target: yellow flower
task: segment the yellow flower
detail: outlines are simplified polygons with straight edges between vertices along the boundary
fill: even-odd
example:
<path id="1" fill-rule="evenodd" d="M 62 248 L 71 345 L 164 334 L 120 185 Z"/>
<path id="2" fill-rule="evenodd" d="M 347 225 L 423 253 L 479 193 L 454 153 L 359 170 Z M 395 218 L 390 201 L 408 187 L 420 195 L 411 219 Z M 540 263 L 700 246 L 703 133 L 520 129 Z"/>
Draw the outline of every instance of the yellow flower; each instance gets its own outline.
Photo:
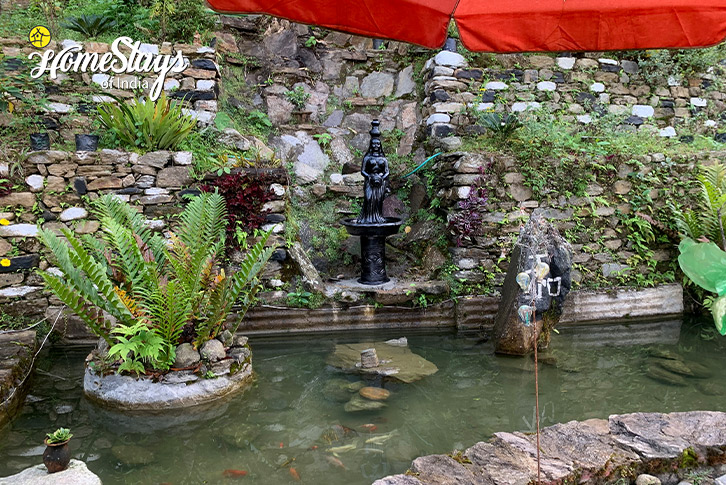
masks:
<path id="1" fill-rule="evenodd" d="M 5 258 L 4 258 L 0 260 L 0 265 L 4 267 L 7 267 L 11 265 L 11 261 L 9 259 Z"/>
<path id="2" fill-rule="evenodd" d="M 3 218 L 1 219 L 0 220 L 0 225 L 6 226 L 10 224 L 10 223 L 7 219 Z"/>

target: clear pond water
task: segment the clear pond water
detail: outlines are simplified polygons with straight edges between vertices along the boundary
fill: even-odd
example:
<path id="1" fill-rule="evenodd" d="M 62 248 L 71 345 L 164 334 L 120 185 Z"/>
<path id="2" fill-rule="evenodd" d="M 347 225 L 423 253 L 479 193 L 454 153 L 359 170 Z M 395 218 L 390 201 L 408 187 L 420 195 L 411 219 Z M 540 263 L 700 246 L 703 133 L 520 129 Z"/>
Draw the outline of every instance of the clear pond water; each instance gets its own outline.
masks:
<path id="1" fill-rule="evenodd" d="M 0 477 L 41 462 L 44 433 L 60 426 L 73 428 L 72 451 L 107 484 L 217 484 L 234 483 L 277 484 L 298 483 L 323 484 L 369 484 L 379 477 L 405 471 L 416 456 L 466 448 L 498 431 L 532 431 L 535 421 L 533 359 L 494 356 L 491 345 L 468 334 L 407 335 L 411 349 L 437 365 L 439 373 L 409 385 L 382 383 L 392 393 L 382 410 L 349 414 L 342 407 L 351 394 L 344 387 L 360 378 L 342 374 L 325 364 L 336 343 L 385 340 L 401 334 L 373 334 L 251 339 L 256 380 L 251 389 L 218 406 L 152 418 L 122 415 L 98 408 L 82 398 L 81 379 L 87 348 L 52 349 L 40 360 L 30 393 L 18 417 L 0 431 Z M 609 414 L 642 411 L 725 410 L 726 374 L 722 372 L 725 343 L 708 325 L 700 326 L 674 321 L 645 324 L 566 328 L 553 337 L 552 350 L 540 365 L 540 399 L 542 426 L 575 419 L 606 418 Z M 652 354 L 671 356 L 698 369 L 706 378 L 684 377 L 671 384 L 647 375 L 657 363 Z"/>

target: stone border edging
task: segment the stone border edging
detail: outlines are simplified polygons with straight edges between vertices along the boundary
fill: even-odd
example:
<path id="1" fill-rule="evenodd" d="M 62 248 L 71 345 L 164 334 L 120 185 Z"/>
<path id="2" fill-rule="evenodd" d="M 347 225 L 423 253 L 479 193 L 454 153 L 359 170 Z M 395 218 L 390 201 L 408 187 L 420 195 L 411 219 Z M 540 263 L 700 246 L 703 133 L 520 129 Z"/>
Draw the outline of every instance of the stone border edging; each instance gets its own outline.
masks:
<path id="1" fill-rule="evenodd" d="M 672 472 L 685 464 L 714 466 L 726 463 L 726 413 L 706 411 L 663 413 L 638 413 L 610 416 L 608 420 L 592 419 L 583 422 L 573 421 L 544 428 L 540 438 L 542 483 L 610 483 L 622 477 L 630 479 L 642 473 L 660 474 Z M 532 434 L 497 432 L 489 442 L 479 442 L 461 454 L 449 455 L 430 455 L 415 459 L 407 473 L 386 477 L 375 481 L 373 485 L 432 485 L 453 484 L 482 485 L 527 484 L 536 479 L 536 436 Z"/>
<path id="2" fill-rule="evenodd" d="M 132 377 L 115 374 L 104 376 L 99 376 L 87 368 L 84 375 L 84 394 L 90 399 L 105 406 L 111 406 L 117 410 L 124 411 L 152 411 L 185 408 L 208 403 L 224 397 L 244 387 L 252 377 L 252 367 L 250 363 L 245 363 L 235 374 L 219 376 L 211 379 L 201 379 L 193 383 L 177 382 L 172 383 L 154 382 L 149 379 L 136 379 Z"/>

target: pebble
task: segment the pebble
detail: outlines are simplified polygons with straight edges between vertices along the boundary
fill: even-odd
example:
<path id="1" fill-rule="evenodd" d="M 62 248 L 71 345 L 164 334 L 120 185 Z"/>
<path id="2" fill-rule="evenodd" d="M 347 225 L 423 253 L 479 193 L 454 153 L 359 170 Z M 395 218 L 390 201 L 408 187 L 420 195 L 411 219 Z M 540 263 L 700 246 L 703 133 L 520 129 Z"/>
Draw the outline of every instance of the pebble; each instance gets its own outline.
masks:
<path id="1" fill-rule="evenodd" d="M 382 401 L 388 399 L 391 393 L 388 390 L 376 387 L 364 387 L 359 390 L 359 395 L 369 400 L 378 401 Z"/>

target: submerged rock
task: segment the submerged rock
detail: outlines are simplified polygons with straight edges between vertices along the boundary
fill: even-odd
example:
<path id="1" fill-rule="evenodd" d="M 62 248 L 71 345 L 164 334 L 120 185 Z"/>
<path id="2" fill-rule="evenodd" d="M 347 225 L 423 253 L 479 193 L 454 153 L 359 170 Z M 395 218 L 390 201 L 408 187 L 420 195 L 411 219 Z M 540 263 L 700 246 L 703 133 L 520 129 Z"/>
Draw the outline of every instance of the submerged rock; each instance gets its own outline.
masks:
<path id="1" fill-rule="evenodd" d="M 386 407 L 386 404 L 380 401 L 372 401 L 361 397 L 358 393 L 351 398 L 349 402 L 345 404 L 344 409 L 347 413 L 348 412 L 371 411 L 380 409 Z"/>
<path id="2" fill-rule="evenodd" d="M 407 347 L 394 346 L 383 343 L 363 343 L 359 344 L 337 344 L 334 351 L 327 359 L 327 363 L 346 372 L 351 372 L 389 377 L 405 383 L 411 383 L 430 375 L 435 374 L 438 370 L 437 366 L 420 356 L 414 353 Z M 375 348 L 379 361 L 379 366 L 364 369 L 361 365 L 361 352 L 370 348 Z"/>
<path id="3" fill-rule="evenodd" d="M 139 465 L 146 465 L 152 463 L 155 459 L 153 451 L 147 449 L 136 445 L 116 445 L 111 448 L 111 451 L 115 458 L 119 460 L 122 464 L 134 466 Z"/>
<path id="4" fill-rule="evenodd" d="M 380 388 L 376 387 L 364 387 L 359 390 L 359 395 L 369 400 L 378 401 L 382 401 L 388 399 L 390 396 L 391 392 L 385 389 Z"/>
<path id="5" fill-rule="evenodd" d="M 677 374 L 690 377 L 694 376 L 693 371 L 683 362 L 678 360 L 658 359 L 653 359 L 653 363 L 654 363 L 667 371 Z"/>
<path id="6" fill-rule="evenodd" d="M 682 357 L 677 353 L 673 351 L 666 349 L 654 347 L 647 350 L 649 356 L 663 359 L 676 360 L 682 360 Z"/>
<path id="7" fill-rule="evenodd" d="M 686 386 L 687 384 L 686 380 L 681 376 L 668 371 L 657 365 L 649 365 L 646 374 L 646 376 L 654 380 L 667 384 L 675 386 Z"/>

